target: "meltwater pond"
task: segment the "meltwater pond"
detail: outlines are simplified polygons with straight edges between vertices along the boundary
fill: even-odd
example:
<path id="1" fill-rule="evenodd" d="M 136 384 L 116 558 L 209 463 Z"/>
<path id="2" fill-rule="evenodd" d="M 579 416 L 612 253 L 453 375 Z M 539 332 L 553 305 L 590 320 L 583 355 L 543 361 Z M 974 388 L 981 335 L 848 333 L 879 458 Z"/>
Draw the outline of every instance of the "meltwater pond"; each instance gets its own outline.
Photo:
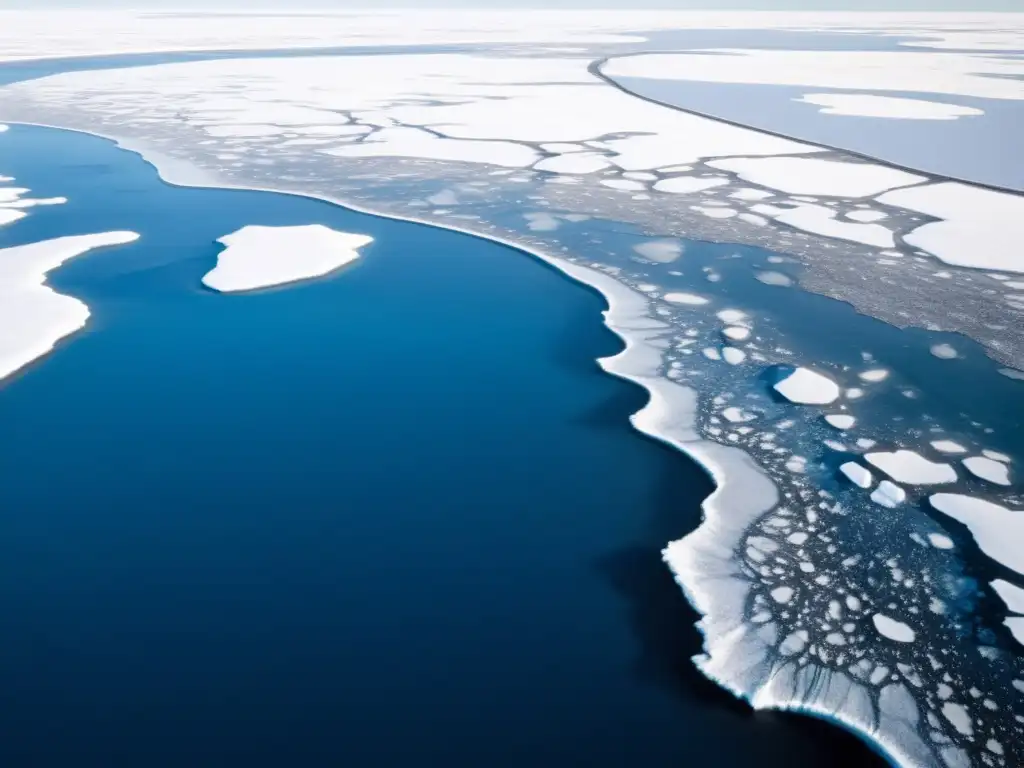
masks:
<path id="1" fill-rule="evenodd" d="M 4 542 L 0 663 L 3 678 L 1 760 L 8 766 L 387 765 L 660 765 L 783 766 L 868 765 L 877 760 L 853 737 L 808 720 L 750 712 L 702 678 L 688 660 L 699 646 L 693 615 L 659 558 L 662 545 L 696 527 L 708 480 L 688 459 L 633 432 L 626 418 L 646 400 L 643 391 L 599 371 L 594 358 L 616 352 L 620 342 L 600 324 L 601 298 L 520 252 L 459 233 L 365 215 L 309 199 L 257 192 L 184 189 L 165 185 L 142 159 L 95 137 L 16 125 L 1 138 L 0 170 L 41 197 L 67 196 L 68 204 L 39 210 L 0 231 L 0 248 L 67 234 L 134 229 L 139 243 L 79 257 L 50 276 L 53 289 L 85 300 L 93 313 L 87 329 L 0 387 L 0 539 Z M 215 239 L 246 225 L 313 224 L 373 236 L 360 261 L 327 279 L 251 295 L 221 295 L 201 288 L 200 279 L 216 262 Z"/>

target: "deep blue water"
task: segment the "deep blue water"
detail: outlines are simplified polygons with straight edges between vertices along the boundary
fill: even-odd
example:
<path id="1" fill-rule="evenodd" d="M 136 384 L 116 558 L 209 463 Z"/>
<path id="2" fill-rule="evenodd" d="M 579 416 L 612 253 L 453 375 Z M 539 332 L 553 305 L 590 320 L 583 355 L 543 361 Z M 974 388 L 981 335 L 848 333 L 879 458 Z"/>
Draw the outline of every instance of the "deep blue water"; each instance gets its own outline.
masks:
<path id="1" fill-rule="evenodd" d="M 0 605 L 0 762 L 7 766 L 405 765 L 494 766 L 863 766 L 877 761 L 854 737 L 810 720 L 750 712 L 701 677 L 687 660 L 700 646 L 691 611 L 659 560 L 660 547 L 695 527 L 709 482 L 692 462 L 631 430 L 626 417 L 645 401 L 640 389 L 601 373 L 593 360 L 620 347 L 600 322 L 601 298 L 518 251 L 455 233 L 356 213 L 323 203 L 269 193 L 170 188 L 140 158 L 87 135 L 15 126 L 1 141 L 0 169 L 41 196 L 67 195 L 70 204 L 40 210 L 0 232 L 0 247 L 66 234 L 132 229 L 143 234 L 138 244 L 84 255 L 54 273 L 49 283 L 91 306 L 91 325 L 43 361 L 0 386 Z M 282 290 L 230 296 L 203 290 L 199 279 L 215 263 L 215 239 L 243 225 L 323 224 L 376 237 L 361 261 L 333 277 Z"/>

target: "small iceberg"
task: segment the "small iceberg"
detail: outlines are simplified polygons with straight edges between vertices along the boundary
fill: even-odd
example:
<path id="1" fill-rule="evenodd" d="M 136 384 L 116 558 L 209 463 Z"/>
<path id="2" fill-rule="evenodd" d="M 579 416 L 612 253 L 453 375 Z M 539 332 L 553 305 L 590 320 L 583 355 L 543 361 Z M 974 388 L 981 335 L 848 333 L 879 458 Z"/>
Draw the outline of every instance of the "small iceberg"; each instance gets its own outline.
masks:
<path id="1" fill-rule="evenodd" d="M 202 278 L 203 285 L 220 292 L 234 292 L 247 291 L 296 282 L 326 275 L 359 258 L 358 249 L 372 242 L 373 237 L 336 231 L 322 225 L 284 227 L 248 226 L 217 240 L 227 248 L 219 254 L 216 267 Z"/>

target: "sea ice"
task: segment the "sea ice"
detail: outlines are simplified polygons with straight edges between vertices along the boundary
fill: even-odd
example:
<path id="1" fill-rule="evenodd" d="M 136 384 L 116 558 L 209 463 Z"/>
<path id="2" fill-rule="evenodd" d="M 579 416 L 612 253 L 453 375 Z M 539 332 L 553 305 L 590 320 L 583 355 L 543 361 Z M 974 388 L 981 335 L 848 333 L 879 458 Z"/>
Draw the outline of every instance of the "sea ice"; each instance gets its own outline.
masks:
<path id="1" fill-rule="evenodd" d="M 674 194 L 691 194 L 727 184 L 729 180 L 723 177 L 710 177 L 680 176 L 659 181 L 653 187 L 656 191 Z"/>
<path id="2" fill-rule="evenodd" d="M 1024 574 L 1024 510 L 1013 510 L 992 502 L 959 494 L 938 493 L 929 497 L 930 505 L 940 512 L 964 524 L 970 531 L 981 550 L 994 560 L 1019 573 Z"/>
<path id="3" fill-rule="evenodd" d="M 955 348 L 948 344 L 941 344 L 933 345 L 930 349 L 931 354 L 936 357 L 942 359 L 954 359 L 958 357 L 958 354 Z"/>
<path id="4" fill-rule="evenodd" d="M 808 232 L 828 237 L 850 241 L 879 248 L 892 248 L 895 243 L 892 231 L 878 223 L 866 224 L 837 220 L 837 211 L 826 206 L 809 203 L 800 203 L 791 208 L 785 208 L 764 204 L 758 204 L 751 207 L 752 212 L 767 216 L 780 223 Z"/>
<path id="5" fill-rule="evenodd" d="M 872 369 L 860 373 L 859 378 L 864 381 L 871 383 L 875 383 L 880 382 L 888 378 L 889 372 L 884 369 Z"/>
<path id="6" fill-rule="evenodd" d="M 647 260 L 662 263 L 670 263 L 678 259 L 682 254 L 684 250 L 680 242 L 673 240 L 653 240 L 637 244 L 633 248 L 634 252 Z"/>
<path id="7" fill-rule="evenodd" d="M 665 294 L 664 299 L 670 303 L 695 306 L 704 305 L 710 301 L 704 297 L 695 294 L 682 292 L 671 292 Z"/>
<path id="8" fill-rule="evenodd" d="M 951 538 L 943 534 L 933 532 L 928 534 L 928 539 L 932 546 L 938 549 L 945 550 L 954 549 L 954 543 Z"/>
<path id="9" fill-rule="evenodd" d="M 1004 463 L 982 456 L 973 456 L 962 460 L 963 465 L 976 477 L 998 485 L 1009 486 L 1010 482 L 1008 469 Z"/>
<path id="10" fill-rule="evenodd" d="M 834 402 L 840 395 L 840 390 L 837 384 L 829 378 L 813 370 L 803 367 L 799 367 L 781 381 L 774 385 L 774 389 L 787 399 L 794 403 L 812 405 L 824 405 Z"/>
<path id="11" fill-rule="evenodd" d="M 881 635 L 897 642 L 906 643 L 914 642 L 916 635 L 913 629 L 906 624 L 881 613 L 877 613 L 872 616 L 873 622 L 877 630 Z"/>
<path id="12" fill-rule="evenodd" d="M 870 499 L 877 504 L 890 508 L 894 508 L 898 506 L 906 500 L 906 492 L 901 487 L 896 485 L 888 480 L 882 480 L 876 489 L 871 494 Z"/>
<path id="13" fill-rule="evenodd" d="M 998 579 L 991 582 L 992 587 L 1003 601 L 1009 610 L 1015 613 L 1024 614 L 1024 589 L 1007 581 Z"/>
<path id="14" fill-rule="evenodd" d="M 865 459 L 874 466 L 898 482 L 910 485 L 919 485 L 953 483 L 957 481 L 956 471 L 948 464 L 932 462 L 915 452 L 908 450 L 898 450 L 894 452 L 877 452 L 865 454 Z"/>
<path id="15" fill-rule="evenodd" d="M 58 238 L 0 250 L 0 380 L 51 351 L 56 343 L 84 326 L 89 315 L 88 307 L 78 299 L 54 292 L 46 283 L 47 274 L 68 260 L 97 248 L 132 243 L 140 237 L 134 232 L 115 231 L 95 234 Z"/>
<path id="16" fill-rule="evenodd" d="M 851 428 L 855 425 L 856 421 L 855 417 L 847 414 L 829 414 L 824 417 L 827 423 L 838 430 L 847 430 Z"/>
<path id="17" fill-rule="evenodd" d="M 732 341 L 745 341 L 751 336 L 751 330 L 744 326 L 727 326 L 722 333 L 725 338 Z"/>
<path id="18" fill-rule="evenodd" d="M 250 225 L 218 239 L 226 248 L 218 256 L 217 265 L 203 277 L 202 282 L 208 287 L 221 292 L 247 291 L 295 282 L 325 275 L 359 258 L 358 249 L 372 242 L 373 238 L 369 236 L 339 232 L 322 225 L 275 227 Z"/>
<path id="19" fill-rule="evenodd" d="M 721 354 L 724 361 L 731 365 L 738 365 L 743 363 L 746 358 L 746 354 L 743 350 L 730 346 L 725 346 L 722 350 Z"/>
<path id="20" fill-rule="evenodd" d="M 852 163 L 808 157 L 780 156 L 779 157 L 733 158 L 709 161 L 708 166 L 738 174 L 743 179 L 753 184 L 791 194 L 855 198 L 873 196 L 894 188 L 926 181 L 923 177 L 885 166 L 865 163 Z"/>
<path id="21" fill-rule="evenodd" d="M 950 454 L 961 454 L 967 451 L 965 447 L 951 440 L 939 440 L 930 442 L 933 448 L 940 452 Z"/>
<path id="22" fill-rule="evenodd" d="M 853 483 L 863 489 L 869 488 L 873 482 L 873 477 L 871 472 L 856 462 L 846 462 L 838 469 Z"/>
<path id="23" fill-rule="evenodd" d="M 823 107 L 819 111 L 824 114 L 897 119 L 936 120 L 954 120 L 961 117 L 983 115 L 983 110 L 956 104 L 870 94 L 836 93 L 812 93 L 795 100 Z"/>

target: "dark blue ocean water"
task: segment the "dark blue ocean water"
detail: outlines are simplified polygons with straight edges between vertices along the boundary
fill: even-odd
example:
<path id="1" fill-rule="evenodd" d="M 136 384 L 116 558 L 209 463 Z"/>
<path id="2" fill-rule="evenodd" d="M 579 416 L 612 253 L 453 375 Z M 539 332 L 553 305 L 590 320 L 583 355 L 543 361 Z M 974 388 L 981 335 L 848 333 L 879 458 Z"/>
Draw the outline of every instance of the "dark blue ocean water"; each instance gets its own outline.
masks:
<path id="1" fill-rule="evenodd" d="M 601 298 L 520 252 L 457 233 L 354 213 L 325 203 L 268 193 L 185 189 L 166 186 L 143 160 L 95 137 L 16 126 L 2 139 L 0 169 L 41 196 L 68 196 L 70 204 L 42 209 L 0 232 L 0 247 L 61 235 L 128 229 L 142 233 L 138 244 L 80 256 L 50 277 L 54 289 L 83 299 L 93 312 L 89 327 L 25 373 L 0 385 L 0 761 L 6 766 L 393 766 L 415 761 L 430 766 L 866 766 L 877 760 L 851 736 L 809 720 L 749 712 L 694 671 L 687 658 L 700 647 L 692 613 L 659 560 L 660 547 L 695 527 L 709 483 L 692 462 L 630 430 L 626 417 L 645 402 L 641 390 L 601 373 L 593 360 L 620 347 L 600 322 Z M 247 224 L 310 224 L 373 235 L 361 261 L 331 278 L 281 290 L 230 296 L 203 290 L 199 279 L 215 263 L 216 238 Z"/>

